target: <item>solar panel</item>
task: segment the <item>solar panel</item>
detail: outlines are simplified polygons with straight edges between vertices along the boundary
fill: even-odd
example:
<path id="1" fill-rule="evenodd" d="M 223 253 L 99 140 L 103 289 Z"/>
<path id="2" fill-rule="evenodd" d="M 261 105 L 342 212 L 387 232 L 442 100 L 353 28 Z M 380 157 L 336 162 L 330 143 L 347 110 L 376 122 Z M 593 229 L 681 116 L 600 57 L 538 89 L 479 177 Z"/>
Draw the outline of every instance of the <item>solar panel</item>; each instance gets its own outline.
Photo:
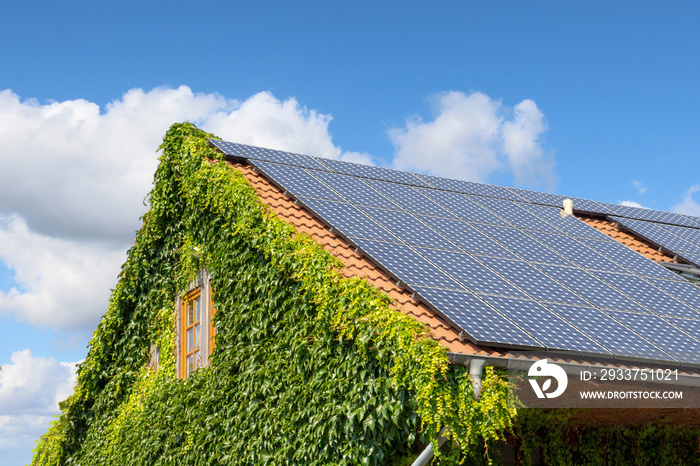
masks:
<path id="1" fill-rule="evenodd" d="M 512 226 L 512 224 L 489 211 L 473 201 L 464 194 L 453 192 L 422 188 L 418 188 L 422 193 L 431 198 L 454 213 L 463 220 L 481 223 L 505 226 Z"/>
<path id="2" fill-rule="evenodd" d="M 451 291 L 422 287 L 418 287 L 414 290 L 426 301 L 467 333 L 471 341 L 478 344 L 495 344 L 534 348 L 542 348 L 541 344 L 499 313 L 472 294 L 467 292 Z"/>
<path id="3" fill-rule="evenodd" d="M 546 265 L 538 265 L 538 268 L 557 281 L 565 285 L 587 301 L 596 306 L 602 308 L 640 312 L 649 312 L 649 311 L 610 285 L 604 282 L 598 278 L 579 268 L 575 268 Z"/>
<path id="4" fill-rule="evenodd" d="M 489 198 L 471 196 L 472 200 L 498 215 L 519 228 L 531 230 L 559 233 L 564 232 L 555 226 L 530 212 L 522 208 L 516 203 L 511 201 Z"/>
<path id="5" fill-rule="evenodd" d="M 534 299 L 540 301 L 546 301 L 576 304 L 587 304 L 579 297 L 531 265 L 524 262 L 506 259 L 481 256 L 475 256 L 475 258 L 506 279 Z"/>
<path id="6" fill-rule="evenodd" d="M 422 248 L 415 248 L 417 252 L 437 265 L 471 292 L 477 293 L 526 298 L 527 296 L 494 272 L 467 254 L 441 250 Z"/>
<path id="7" fill-rule="evenodd" d="M 700 333 L 700 320 L 694 320 L 679 318 L 668 317 L 664 320 L 666 320 L 682 330 L 688 334 L 697 337 Z"/>
<path id="8" fill-rule="evenodd" d="M 430 185 L 426 183 L 412 173 L 380 167 L 353 163 L 335 160 L 323 159 L 323 164 L 332 170 L 337 173 L 365 178 L 419 186 L 429 187 Z"/>
<path id="9" fill-rule="evenodd" d="M 563 200 L 567 199 L 567 197 L 562 195 L 552 194 L 543 192 L 539 192 L 515 188 L 508 188 L 515 193 L 521 198 L 530 203 L 539 205 L 557 207 L 561 208 L 563 204 Z"/>
<path id="10" fill-rule="evenodd" d="M 679 360 L 692 363 L 700 363 L 700 341 L 681 331 L 662 318 L 654 315 L 642 315 L 622 312 L 610 311 L 609 314 L 614 318 L 619 321 L 632 330 Z"/>
<path id="11" fill-rule="evenodd" d="M 412 286 L 427 286 L 457 290 L 464 290 L 460 285 L 419 254 L 413 249 L 403 244 L 389 243 L 370 240 L 353 238 L 353 242 L 373 259 L 381 264 L 400 280 Z"/>
<path id="12" fill-rule="evenodd" d="M 423 216 L 417 216 L 421 221 L 440 233 L 460 248 L 465 251 L 470 253 L 517 259 L 518 257 L 510 251 L 479 231 L 470 224 L 463 221 L 437 217 Z"/>
<path id="13" fill-rule="evenodd" d="M 542 243 L 546 244 L 573 263 L 585 269 L 592 270 L 619 271 L 621 266 L 600 254 L 576 239 L 568 236 L 539 232 L 528 233 Z"/>
<path id="14" fill-rule="evenodd" d="M 313 171 L 312 174 L 330 187 L 348 201 L 357 205 L 361 205 L 400 210 L 399 206 L 377 191 L 372 188 L 364 181 L 360 178 L 328 172 L 317 171 Z"/>
<path id="15" fill-rule="evenodd" d="M 488 225 L 472 224 L 475 228 L 507 248 L 521 258 L 530 262 L 535 262 L 556 264 L 563 265 L 571 265 L 571 262 L 551 249 L 524 233 L 516 229 Z"/>
<path id="16" fill-rule="evenodd" d="M 605 213 L 606 209 L 599 203 L 591 200 L 573 197 L 567 197 L 572 200 L 573 208 L 574 212 L 580 212 L 596 214 Z"/>
<path id="17" fill-rule="evenodd" d="M 548 308 L 588 335 L 594 336 L 595 340 L 612 352 L 617 355 L 645 359 L 653 359 L 669 361 L 676 361 L 671 355 L 663 351 L 641 336 L 634 332 L 605 313 L 597 309 L 556 304 L 547 304 Z"/>
<path id="18" fill-rule="evenodd" d="M 361 207 L 361 210 L 367 214 L 407 244 L 420 246 L 440 248 L 452 250 L 459 250 L 458 247 L 421 222 L 415 217 L 407 212 L 382 209 L 370 207 Z"/>
<path id="19" fill-rule="evenodd" d="M 420 192 L 410 186 L 373 180 L 366 181 L 377 190 L 408 211 L 421 214 L 438 216 L 452 218 L 456 218 L 456 216 Z"/>
<path id="20" fill-rule="evenodd" d="M 312 176 L 304 168 L 261 161 L 255 161 L 255 166 L 279 185 L 297 197 L 302 196 L 306 196 L 329 200 L 344 201 L 342 197 Z"/>
<path id="21" fill-rule="evenodd" d="M 690 228 L 681 226 L 673 225 L 658 224 L 659 227 L 676 236 L 695 245 L 700 245 L 700 229 L 694 228 Z"/>
<path id="22" fill-rule="evenodd" d="M 505 199 L 523 201 L 524 199 L 519 196 L 508 188 L 480 183 L 468 181 L 445 178 L 421 174 L 417 174 L 418 177 L 430 186 L 440 189 L 450 191 L 468 194 L 491 197 L 501 199 Z"/>
<path id="23" fill-rule="evenodd" d="M 649 222 L 618 217 L 610 217 L 610 219 L 639 236 L 656 245 L 661 246 L 675 253 L 685 252 L 692 254 L 700 254 L 700 247 L 688 242 L 653 223 Z"/>
<path id="24" fill-rule="evenodd" d="M 700 267 L 700 254 L 699 254 L 682 253 L 681 255 L 683 259 L 684 259 L 689 262 L 690 262 L 696 266 Z"/>
<path id="25" fill-rule="evenodd" d="M 267 161 L 272 162 L 319 170 L 328 170 L 324 165 L 311 156 L 257 147 L 213 139 L 209 139 L 210 142 L 227 155 L 239 158 Z"/>
<path id="26" fill-rule="evenodd" d="M 687 316 L 693 310 L 649 283 L 645 280 L 639 277 L 631 275 L 600 272 L 592 273 L 599 278 L 632 298 L 656 314 L 679 317 Z"/>
<path id="27" fill-rule="evenodd" d="M 700 319 L 700 288 L 691 284 L 684 280 L 680 281 L 674 280 L 674 281 L 651 278 L 646 278 L 649 282 L 669 295 L 682 302 L 693 309 L 693 311 L 679 316 L 690 318 Z"/>
<path id="28" fill-rule="evenodd" d="M 634 219 L 653 222 L 671 224 L 684 226 L 695 227 L 694 223 L 681 214 L 666 212 L 644 208 L 619 205 L 615 205 L 614 213 L 612 215 Z"/>
<path id="29" fill-rule="evenodd" d="M 304 197 L 303 196 L 298 199 L 318 216 L 345 235 L 358 238 L 365 238 L 399 242 L 400 240 L 365 214 L 351 204 L 336 202 Z"/>
<path id="30" fill-rule="evenodd" d="M 679 276 L 620 243 L 605 241 L 600 241 L 582 238 L 580 241 L 589 247 L 612 260 L 623 268 L 620 271 L 626 270 L 632 273 L 646 277 L 652 277 L 663 278 L 669 280 L 679 280 L 684 281 Z"/>
<path id="31" fill-rule="evenodd" d="M 493 296 L 480 296 L 483 300 L 504 314 L 508 318 L 539 341 L 548 349 L 554 349 L 607 354 L 608 351 L 555 314 L 535 301 Z"/>
<path id="32" fill-rule="evenodd" d="M 601 232 L 595 228 L 582 221 L 574 216 L 561 217 L 562 208 L 558 208 L 536 205 L 531 205 L 523 204 L 521 207 L 542 218 L 571 236 L 594 239 L 602 241 L 615 242 L 612 238 Z"/>

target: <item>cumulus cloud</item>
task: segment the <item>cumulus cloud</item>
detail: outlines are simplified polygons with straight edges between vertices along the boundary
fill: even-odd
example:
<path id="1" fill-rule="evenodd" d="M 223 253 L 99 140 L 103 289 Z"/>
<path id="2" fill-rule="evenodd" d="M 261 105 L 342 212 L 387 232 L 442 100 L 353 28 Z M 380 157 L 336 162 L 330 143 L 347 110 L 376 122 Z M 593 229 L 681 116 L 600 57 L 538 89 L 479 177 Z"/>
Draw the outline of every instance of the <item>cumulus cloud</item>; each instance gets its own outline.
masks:
<path id="1" fill-rule="evenodd" d="M 644 195 L 647 191 L 647 187 L 641 182 L 637 180 L 632 180 L 632 182 L 633 186 L 637 189 L 640 195 Z"/>
<path id="2" fill-rule="evenodd" d="M 672 211 L 678 213 L 700 217 L 700 204 L 694 198 L 694 194 L 700 191 L 700 185 L 692 185 L 686 192 L 684 196 L 683 201 L 677 204 L 672 207 Z"/>
<path id="3" fill-rule="evenodd" d="M 142 201 L 149 190 L 158 161 L 156 151 L 167 128 L 174 122 L 190 121 L 226 139 L 272 148 L 353 161 L 372 162 L 368 154 L 343 151 L 334 145 L 328 126 L 333 117 L 304 107 L 294 98 L 279 100 L 268 92 L 262 92 L 243 100 L 229 99 L 217 94 L 196 94 L 185 85 L 178 88 L 133 89 L 103 108 L 86 100 L 40 103 L 33 99 L 23 100 L 10 90 L 0 91 L 0 192 L 0 260 L 10 268 L 19 287 L 0 291 L 0 315 L 14 314 L 19 320 L 60 329 L 91 329 L 106 309 L 110 288 L 114 286 L 119 267 L 140 223 L 139 217 L 146 211 Z"/>
<path id="4" fill-rule="evenodd" d="M 645 208 L 649 209 L 648 208 L 639 203 L 634 201 L 624 200 L 625 201 L 621 201 L 617 204 L 624 206 L 630 207 Z"/>
<path id="5" fill-rule="evenodd" d="M 11 363 L 3 364 L 0 374 L 0 456 L 4 457 L 25 454 L 33 448 L 35 440 L 46 432 L 50 422 L 59 411 L 58 403 L 72 394 L 76 378 L 76 363 L 59 362 L 52 358 L 34 357 L 29 349 L 12 353 Z"/>
<path id="6" fill-rule="evenodd" d="M 397 168 L 474 181 L 486 181 L 493 175 L 500 172 L 509 172 L 517 185 L 541 186 L 551 190 L 557 182 L 552 156 L 542 148 L 540 138 L 547 128 L 546 119 L 533 100 L 524 100 L 512 108 L 507 108 L 497 101 L 479 92 L 469 94 L 453 91 L 436 96 L 433 100 L 435 116 L 432 121 L 424 121 L 418 117 L 408 120 L 403 128 L 394 128 L 389 131 L 389 136 L 396 149 L 393 165 Z"/>

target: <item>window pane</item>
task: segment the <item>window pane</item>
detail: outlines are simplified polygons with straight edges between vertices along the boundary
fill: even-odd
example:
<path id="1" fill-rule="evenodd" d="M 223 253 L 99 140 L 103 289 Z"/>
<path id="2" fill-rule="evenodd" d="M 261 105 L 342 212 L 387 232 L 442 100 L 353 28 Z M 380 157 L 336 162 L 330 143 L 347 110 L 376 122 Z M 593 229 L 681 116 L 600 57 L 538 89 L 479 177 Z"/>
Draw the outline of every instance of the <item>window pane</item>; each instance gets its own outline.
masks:
<path id="1" fill-rule="evenodd" d="M 195 349 L 197 349 L 200 347 L 201 335 L 201 329 L 200 331 L 201 323 L 200 325 L 199 323 L 195 325 L 195 339 L 194 343 L 195 345 Z"/>
<path id="2" fill-rule="evenodd" d="M 194 357 L 193 355 L 189 355 L 188 357 L 187 355 L 186 368 L 186 375 L 189 375 L 194 369 Z"/>
<path id="3" fill-rule="evenodd" d="M 187 328 L 187 343 L 186 347 L 187 349 L 187 353 L 188 353 L 192 352 L 193 348 L 193 328 L 189 328 L 188 330 Z"/>
<path id="4" fill-rule="evenodd" d="M 191 326 L 194 321 L 194 308 L 193 303 L 194 302 L 191 301 L 187 302 L 187 326 Z"/>
<path id="5" fill-rule="evenodd" d="M 195 306 L 195 322 L 197 322 L 201 320 L 201 301 L 200 297 L 199 297 L 194 300 Z"/>

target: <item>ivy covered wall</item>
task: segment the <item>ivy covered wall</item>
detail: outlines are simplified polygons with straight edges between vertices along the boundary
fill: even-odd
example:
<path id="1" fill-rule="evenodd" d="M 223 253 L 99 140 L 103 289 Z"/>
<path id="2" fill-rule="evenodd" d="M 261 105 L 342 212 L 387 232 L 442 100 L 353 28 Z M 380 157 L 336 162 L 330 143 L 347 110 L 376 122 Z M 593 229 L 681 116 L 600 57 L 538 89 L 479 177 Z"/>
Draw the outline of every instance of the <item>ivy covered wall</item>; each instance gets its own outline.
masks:
<path id="1" fill-rule="evenodd" d="M 492 371 L 487 371 L 482 400 L 475 403 L 466 369 L 448 364 L 446 349 L 430 338 L 424 325 L 390 308 L 388 298 L 361 279 L 341 277 L 340 263 L 318 245 L 270 213 L 241 174 L 224 163 L 211 163 L 221 157 L 205 144 L 207 135 L 190 124 L 176 124 L 166 133 L 146 216 L 110 301 L 109 308 L 93 336 L 87 358 L 80 368 L 75 394 L 61 405 L 63 412 L 37 446 L 33 464 L 389 464 L 406 462 L 446 424 L 453 438 L 439 460 L 449 464 L 466 457 L 484 463 L 486 448 L 498 441 L 510 427 L 514 412 L 507 407 L 504 380 Z M 216 346 L 209 366 L 183 381 L 174 378 L 174 299 L 202 267 L 211 273 L 215 304 Z M 160 367 L 156 372 L 148 368 L 150 346 L 155 343 L 160 346 Z"/>

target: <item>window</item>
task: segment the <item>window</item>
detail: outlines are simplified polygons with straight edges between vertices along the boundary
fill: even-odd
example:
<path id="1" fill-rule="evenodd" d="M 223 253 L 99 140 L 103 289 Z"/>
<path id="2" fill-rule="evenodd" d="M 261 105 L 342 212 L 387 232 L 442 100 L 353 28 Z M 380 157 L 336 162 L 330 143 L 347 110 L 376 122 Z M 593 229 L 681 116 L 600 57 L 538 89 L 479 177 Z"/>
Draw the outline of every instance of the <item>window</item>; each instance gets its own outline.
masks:
<path id="1" fill-rule="evenodd" d="M 206 367 L 209 362 L 209 357 L 214 347 L 214 340 L 215 330 L 212 319 L 214 311 L 211 301 L 211 294 L 209 284 L 209 277 L 203 270 L 190 285 L 187 292 L 177 300 L 176 306 L 177 311 L 176 326 L 178 330 L 177 349 L 177 375 L 181 378 L 186 378 L 194 371 L 202 367 Z"/>

